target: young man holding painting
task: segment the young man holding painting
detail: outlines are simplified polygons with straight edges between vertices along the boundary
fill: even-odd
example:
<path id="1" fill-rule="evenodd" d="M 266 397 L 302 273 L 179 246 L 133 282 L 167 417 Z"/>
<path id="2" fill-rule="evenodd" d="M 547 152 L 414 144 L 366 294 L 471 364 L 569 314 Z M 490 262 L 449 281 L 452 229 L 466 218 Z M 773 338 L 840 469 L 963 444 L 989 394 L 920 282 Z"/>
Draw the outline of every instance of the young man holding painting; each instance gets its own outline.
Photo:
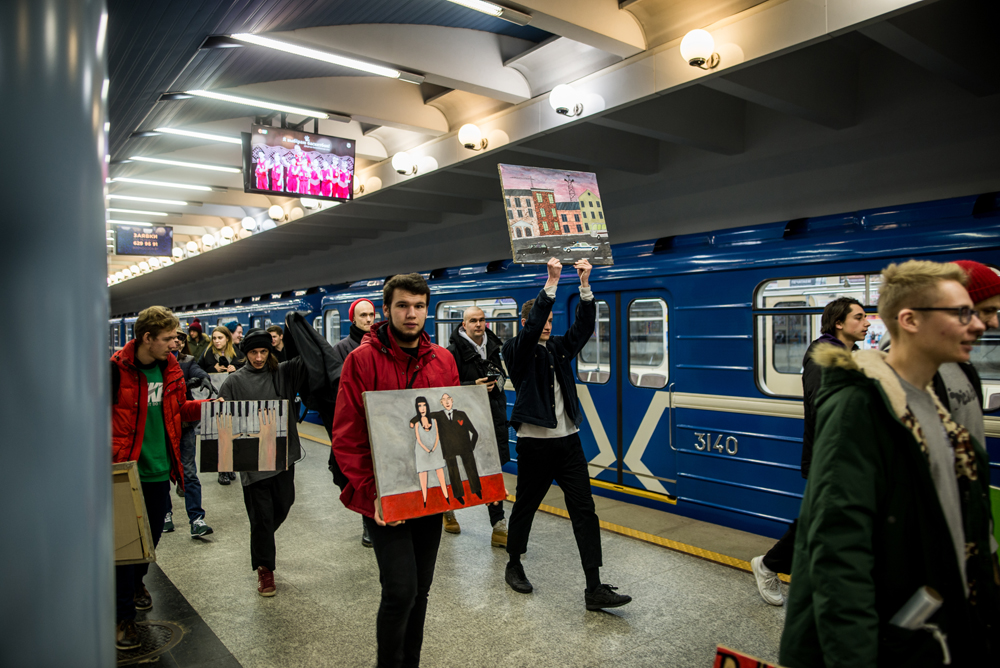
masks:
<path id="1" fill-rule="evenodd" d="M 379 667 L 414 666 L 419 664 L 428 596 L 433 577 L 442 528 L 440 514 L 388 524 L 382 520 L 378 506 L 367 420 L 362 395 L 365 391 L 459 386 L 459 377 L 453 357 L 443 348 L 432 343 L 424 330 L 430 294 L 427 284 L 419 274 L 397 275 L 386 282 L 383 291 L 383 310 L 386 320 L 371 327 L 370 333 L 344 361 L 333 426 L 332 443 L 337 463 L 348 480 L 340 497 L 345 506 L 361 514 L 370 535 L 379 568 L 382 591 L 376 626 Z"/>

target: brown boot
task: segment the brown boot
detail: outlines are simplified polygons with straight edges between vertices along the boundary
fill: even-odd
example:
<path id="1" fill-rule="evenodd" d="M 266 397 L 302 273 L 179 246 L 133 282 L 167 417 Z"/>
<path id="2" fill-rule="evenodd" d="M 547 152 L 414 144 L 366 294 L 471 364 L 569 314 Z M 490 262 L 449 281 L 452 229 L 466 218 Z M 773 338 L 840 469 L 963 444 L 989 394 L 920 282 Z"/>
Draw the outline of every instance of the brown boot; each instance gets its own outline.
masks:
<path id="1" fill-rule="evenodd" d="M 443 515 L 444 532 L 455 534 L 461 534 L 461 529 L 453 511 L 446 511 Z"/>
<path id="2" fill-rule="evenodd" d="M 120 650 L 131 650 L 138 649 L 141 644 L 138 632 L 137 626 L 134 620 L 122 620 L 117 624 L 116 631 L 116 648 Z"/>
<path id="3" fill-rule="evenodd" d="M 505 519 L 500 519 L 493 527 L 491 538 L 491 546 L 494 547 L 506 548 L 507 544 L 507 527 Z"/>
<path id="4" fill-rule="evenodd" d="M 268 597 L 275 596 L 276 590 L 273 573 L 272 571 L 263 566 L 257 568 L 258 576 L 258 592 L 261 596 Z"/>

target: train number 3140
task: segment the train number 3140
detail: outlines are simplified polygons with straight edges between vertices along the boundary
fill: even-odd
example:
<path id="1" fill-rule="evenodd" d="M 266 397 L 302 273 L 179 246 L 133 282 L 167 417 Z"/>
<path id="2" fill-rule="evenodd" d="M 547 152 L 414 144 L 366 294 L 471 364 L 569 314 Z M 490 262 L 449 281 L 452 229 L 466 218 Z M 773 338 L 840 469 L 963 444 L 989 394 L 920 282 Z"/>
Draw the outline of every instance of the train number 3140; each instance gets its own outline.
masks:
<path id="1" fill-rule="evenodd" d="M 701 433 L 695 432 L 696 439 L 695 448 L 700 451 L 710 452 L 714 450 L 732 455 L 736 455 L 738 450 L 738 439 L 732 435 L 725 438 L 725 444 L 723 447 L 723 434 L 718 434 L 712 443 L 712 433 Z"/>

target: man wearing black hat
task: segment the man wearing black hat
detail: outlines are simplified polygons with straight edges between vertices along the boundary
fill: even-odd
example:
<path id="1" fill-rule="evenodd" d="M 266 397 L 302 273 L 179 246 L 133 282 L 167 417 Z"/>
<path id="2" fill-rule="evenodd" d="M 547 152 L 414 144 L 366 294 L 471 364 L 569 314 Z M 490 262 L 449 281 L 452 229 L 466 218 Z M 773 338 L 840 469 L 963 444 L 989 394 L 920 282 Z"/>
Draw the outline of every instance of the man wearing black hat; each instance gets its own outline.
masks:
<path id="1" fill-rule="evenodd" d="M 294 463 L 302 457 L 295 421 L 284 415 L 288 423 L 287 436 L 287 470 L 240 472 L 243 494 L 251 528 L 251 566 L 258 574 L 258 593 L 266 598 L 276 593 L 274 575 L 276 554 L 275 533 L 287 516 L 294 501 Z M 308 386 L 308 377 L 305 363 L 298 357 L 286 362 L 279 363 L 274 355 L 271 334 L 264 329 L 256 328 L 248 332 L 240 346 L 247 359 L 247 363 L 231 374 L 221 386 L 220 395 L 227 401 L 248 401 L 287 400 L 291 406 L 298 392 Z"/>

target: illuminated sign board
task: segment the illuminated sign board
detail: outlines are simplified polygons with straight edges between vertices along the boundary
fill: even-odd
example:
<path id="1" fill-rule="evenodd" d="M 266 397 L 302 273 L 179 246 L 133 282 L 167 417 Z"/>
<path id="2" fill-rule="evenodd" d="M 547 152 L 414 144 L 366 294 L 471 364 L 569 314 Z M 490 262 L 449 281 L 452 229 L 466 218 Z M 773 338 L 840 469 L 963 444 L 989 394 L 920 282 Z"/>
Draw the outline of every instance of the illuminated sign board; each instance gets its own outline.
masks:
<path id="1" fill-rule="evenodd" d="M 117 255 L 137 255 L 167 257 L 171 255 L 173 244 L 173 231 L 171 227 L 160 225 L 150 226 L 114 225 L 115 231 L 115 251 Z"/>

